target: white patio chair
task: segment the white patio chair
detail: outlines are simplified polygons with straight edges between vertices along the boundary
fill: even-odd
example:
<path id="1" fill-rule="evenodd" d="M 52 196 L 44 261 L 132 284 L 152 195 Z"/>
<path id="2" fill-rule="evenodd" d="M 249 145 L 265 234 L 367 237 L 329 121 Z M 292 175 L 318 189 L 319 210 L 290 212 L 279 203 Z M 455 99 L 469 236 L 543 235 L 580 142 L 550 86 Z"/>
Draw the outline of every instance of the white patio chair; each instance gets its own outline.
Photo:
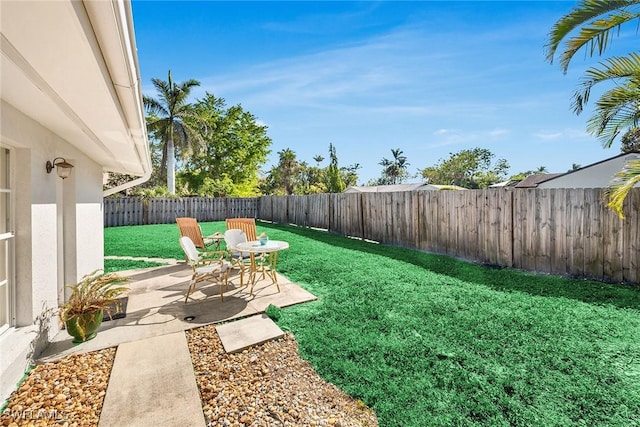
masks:
<path id="1" fill-rule="evenodd" d="M 239 269 L 240 283 L 241 288 L 244 284 L 244 273 L 251 268 L 251 255 L 245 252 L 241 252 L 236 248 L 239 243 L 248 242 L 247 237 L 244 231 L 240 229 L 227 229 L 224 234 L 225 245 L 229 254 L 232 267 Z"/>
<path id="2" fill-rule="evenodd" d="M 180 244 L 185 254 L 187 261 L 192 268 L 193 273 L 185 299 L 185 304 L 188 300 L 189 296 L 195 289 L 197 283 L 204 280 L 210 280 L 219 284 L 221 301 L 224 300 L 223 292 L 228 287 L 228 277 L 231 266 L 230 262 L 224 259 L 225 252 L 220 251 L 214 252 L 210 252 L 203 254 L 198 252 L 192 240 L 187 236 L 180 237 Z"/>

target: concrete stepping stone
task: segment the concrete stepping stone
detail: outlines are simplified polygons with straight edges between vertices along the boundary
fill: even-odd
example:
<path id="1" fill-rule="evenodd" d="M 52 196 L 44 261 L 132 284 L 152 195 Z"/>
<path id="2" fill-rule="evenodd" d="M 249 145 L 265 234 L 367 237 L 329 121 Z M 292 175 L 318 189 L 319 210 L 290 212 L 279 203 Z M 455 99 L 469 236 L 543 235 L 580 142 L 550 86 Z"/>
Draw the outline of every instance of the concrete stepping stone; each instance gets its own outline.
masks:
<path id="1" fill-rule="evenodd" d="M 197 427 L 206 425 L 186 338 L 185 332 L 179 332 L 120 344 L 117 350 L 98 426 L 102 427 L 125 426 L 129 427 L 168 426 L 184 426 Z"/>
<path id="2" fill-rule="evenodd" d="M 285 333 L 267 316 L 263 314 L 249 317 L 236 321 L 216 326 L 216 330 L 222 342 L 224 348 L 227 353 L 232 353 L 239 352 L 251 346 L 261 344 L 268 341 L 282 337 Z"/>

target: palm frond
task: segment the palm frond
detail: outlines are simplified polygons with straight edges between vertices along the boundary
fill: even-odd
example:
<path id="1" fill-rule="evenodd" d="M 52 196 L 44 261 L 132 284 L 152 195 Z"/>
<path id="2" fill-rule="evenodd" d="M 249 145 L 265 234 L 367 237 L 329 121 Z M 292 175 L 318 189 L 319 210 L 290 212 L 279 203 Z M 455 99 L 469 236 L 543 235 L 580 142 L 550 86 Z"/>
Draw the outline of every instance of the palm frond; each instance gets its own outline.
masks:
<path id="1" fill-rule="evenodd" d="M 589 53 L 592 57 L 595 53 L 602 54 L 611 42 L 611 31 L 620 28 L 623 24 L 640 16 L 637 11 L 628 10 L 630 6 L 640 3 L 640 0 L 619 0 L 615 1 L 601 0 L 583 0 L 570 12 L 559 20 L 552 28 L 547 45 L 547 60 L 552 63 L 561 42 L 579 27 L 583 26 L 577 35 L 568 39 L 565 51 L 561 54 L 560 61 L 562 69 L 566 74 L 569 63 L 577 51 L 586 46 L 590 46 Z"/>
<path id="2" fill-rule="evenodd" d="M 145 95 L 143 98 L 143 103 L 148 113 L 158 116 L 165 116 L 169 115 L 169 113 L 161 102 L 151 97 Z"/>
<path id="3" fill-rule="evenodd" d="M 573 111 L 577 114 L 581 113 L 589 99 L 591 89 L 596 85 L 605 81 L 613 81 L 617 84 L 625 83 L 618 81 L 636 78 L 640 77 L 640 54 L 634 52 L 625 57 L 612 57 L 600 63 L 600 67 L 593 67 L 587 70 L 578 90 L 574 91 L 572 106 Z"/>
<path id="4" fill-rule="evenodd" d="M 587 122 L 587 131 L 597 137 L 602 143 L 604 147 L 610 147 L 615 139 L 624 130 L 631 127 L 636 127 L 640 119 L 640 108 L 638 108 L 640 96 L 640 86 L 634 81 L 630 81 L 626 85 L 616 87 L 604 93 L 596 104 L 596 108 L 594 114 Z"/>
<path id="5" fill-rule="evenodd" d="M 623 213 L 624 201 L 630 190 L 635 186 L 640 183 L 640 160 L 635 159 L 627 162 L 622 170 L 616 174 L 613 180 L 605 191 L 605 196 L 608 200 L 607 207 L 613 210 L 621 218 L 625 218 Z"/>

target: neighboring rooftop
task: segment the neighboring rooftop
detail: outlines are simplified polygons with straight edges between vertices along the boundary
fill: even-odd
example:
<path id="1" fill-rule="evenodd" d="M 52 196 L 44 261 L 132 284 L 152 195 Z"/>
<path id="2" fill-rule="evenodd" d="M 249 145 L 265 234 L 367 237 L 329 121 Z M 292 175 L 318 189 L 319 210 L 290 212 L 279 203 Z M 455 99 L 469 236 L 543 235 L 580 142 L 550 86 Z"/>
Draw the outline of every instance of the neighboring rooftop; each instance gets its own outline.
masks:
<path id="1" fill-rule="evenodd" d="M 553 173 L 549 174 L 536 174 L 530 175 L 518 183 L 513 187 L 517 188 L 535 188 L 541 183 L 564 174 L 562 173 Z"/>

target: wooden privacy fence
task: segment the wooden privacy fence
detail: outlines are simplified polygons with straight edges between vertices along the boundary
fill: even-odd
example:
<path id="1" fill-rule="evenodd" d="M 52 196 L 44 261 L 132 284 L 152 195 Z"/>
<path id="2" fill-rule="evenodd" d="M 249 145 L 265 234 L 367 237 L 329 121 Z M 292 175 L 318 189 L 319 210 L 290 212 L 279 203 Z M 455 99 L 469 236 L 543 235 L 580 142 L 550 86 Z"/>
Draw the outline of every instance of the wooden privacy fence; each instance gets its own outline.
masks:
<path id="1" fill-rule="evenodd" d="M 441 253 L 479 262 L 545 273 L 585 277 L 608 281 L 640 283 L 640 189 L 633 189 L 625 202 L 626 219 L 622 220 L 604 206 L 600 189 L 489 189 L 485 190 L 323 194 L 303 196 L 269 196 L 242 199 L 220 198 L 151 199 L 145 204 L 136 199 L 104 199 L 105 226 L 137 224 L 172 223 L 179 216 L 192 216 L 201 221 L 216 221 L 231 217 L 253 217 L 273 222 L 326 229 L 332 232 L 432 252 Z"/>
<path id="2" fill-rule="evenodd" d="M 640 283 L 640 189 L 633 189 L 625 202 L 625 221 L 619 218 L 603 204 L 601 189 L 487 189 L 487 190 L 328 194 L 304 196 L 262 196 L 259 207 L 259 218 L 280 223 L 287 223 L 327 229 L 332 232 L 432 252 L 441 253 L 479 262 L 545 273 L 591 278 L 608 281 Z"/>
<path id="3" fill-rule="evenodd" d="M 104 227 L 131 225 L 156 224 L 175 223 L 176 217 L 194 217 L 202 222 L 223 220 L 229 217 L 257 217 L 258 198 L 202 198 L 196 197 L 194 198 L 156 198 L 143 200 L 136 198 L 104 198 Z"/>

